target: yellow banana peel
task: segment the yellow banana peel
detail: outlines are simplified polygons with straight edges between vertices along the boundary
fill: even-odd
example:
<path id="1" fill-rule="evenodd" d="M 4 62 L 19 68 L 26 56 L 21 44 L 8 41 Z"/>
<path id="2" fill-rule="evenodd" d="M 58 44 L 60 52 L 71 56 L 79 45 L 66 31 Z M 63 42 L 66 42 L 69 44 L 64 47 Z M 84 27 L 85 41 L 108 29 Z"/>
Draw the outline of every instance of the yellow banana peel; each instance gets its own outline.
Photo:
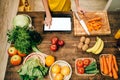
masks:
<path id="1" fill-rule="evenodd" d="M 99 48 L 96 52 L 93 53 L 95 54 L 100 54 L 102 51 L 104 47 L 104 43 L 103 40 Z"/>
<path id="2" fill-rule="evenodd" d="M 87 49 L 86 52 L 91 52 L 96 48 L 100 41 L 100 39 L 101 38 L 97 37 L 97 40 L 93 47 Z"/>
<path id="3" fill-rule="evenodd" d="M 95 54 L 98 54 L 102 52 L 100 51 L 102 51 L 104 46 L 104 42 L 101 38 L 97 37 L 97 40 L 93 47 L 90 48 L 85 51 L 87 52 L 91 52 Z"/>

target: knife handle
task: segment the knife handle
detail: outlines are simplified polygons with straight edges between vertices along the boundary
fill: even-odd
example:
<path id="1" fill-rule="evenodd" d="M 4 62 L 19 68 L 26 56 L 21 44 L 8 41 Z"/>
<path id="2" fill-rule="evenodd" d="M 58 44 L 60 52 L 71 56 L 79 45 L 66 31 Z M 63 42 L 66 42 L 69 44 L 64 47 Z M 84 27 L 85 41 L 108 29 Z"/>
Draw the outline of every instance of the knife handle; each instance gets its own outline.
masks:
<path id="1" fill-rule="evenodd" d="M 81 20 L 77 12 L 74 12 L 76 16 L 79 21 Z"/>

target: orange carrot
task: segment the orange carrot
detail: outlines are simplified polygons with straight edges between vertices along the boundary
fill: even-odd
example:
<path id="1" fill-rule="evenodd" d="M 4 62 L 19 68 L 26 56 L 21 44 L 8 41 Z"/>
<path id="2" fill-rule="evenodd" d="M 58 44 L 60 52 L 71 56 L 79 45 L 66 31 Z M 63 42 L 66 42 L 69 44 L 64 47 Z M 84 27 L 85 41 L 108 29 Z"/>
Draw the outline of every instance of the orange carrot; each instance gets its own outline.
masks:
<path id="1" fill-rule="evenodd" d="M 102 64 L 103 68 L 102 66 L 103 70 L 102 68 L 103 72 L 103 74 L 105 69 L 104 65 L 105 67 L 104 63 L 105 65 L 104 61 L 104 57 L 102 55 L 102 59 L 103 65 Z"/>
<path id="2" fill-rule="evenodd" d="M 101 55 L 100 62 L 100 68 L 102 73 L 104 71 L 103 68 L 104 70 L 103 65 L 103 59 Z"/>
<path id="3" fill-rule="evenodd" d="M 104 66 L 104 72 L 103 70 L 104 74 L 108 75 L 107 74 L 109 73 L 108 68 L 107 61 L 106 63 L 106 58 L 107 57 L 103 56 L 103 60 Z"/>
<path id="4" fill-rule="evenodd" d="M 109 74 L 108 74 L 111 78 L 112 76 L 112 72 L 109 72 Z"/>
<path id="5" fill-rule="evenodd" d="M 108 56 L 109 61 L 108 65 L 109 69 L 109 74 L 111 72 L 112 66 L 112 59 L 113 61 L 112 56 L 113 58 L 112 54 L 109 54 L 109 58 Z"/>
<path id="6" fill-rule="evenodd" d="M 102 26 L 101 18 L 99 17 L 95 17 L 97 18 L 94 18 L 88 21 L 87 26 L 89 30 L 90 31 L 95 30 L 95 31 L 99 30 Z"/>
<path id="7" fill-rule="evenodd" d="M 103 19 L 100 17 L 96 17 L 94 18 L 89 20 L 88 22 L 97 21 Z"/>
<path id="8" fill-rule="evenodd" d="M 113 62 L 116 70 L 118 73 L 118 67 L 116 59 L 116 58 L 113 54 Z"/>
<path id="9" fill-rule="evenodd" d="M 112 70 L 113 74 L 113 78 L 116 79 L 118 79 L 118 75 L 116 70 L 113 66 Z"/>
<path id="10" fill-rule="evenodd" d="M 109 71 L 109 64 L 108 66 L 109 62 L 109 57 L 107 55 L 106 60 L 108 68 Z"/>
<path id="11" fill-rule="evenodd" d="M 108 67 L 108 72 L 110 67 L 109 65 L 110 63 L 109 58 L 109 54 L 106 58 L 107 63 Z M 111 77 L 112 77 L 112 73 L 111 71 L 107 74 Z"/>
<path id="12" fill-rule="evenodd" d="M 116 70 L 114 66 L 114 61 L 112 61 L 112 69 L 113 77 L 114 79 L 118 79 L 118 75 Z"/>

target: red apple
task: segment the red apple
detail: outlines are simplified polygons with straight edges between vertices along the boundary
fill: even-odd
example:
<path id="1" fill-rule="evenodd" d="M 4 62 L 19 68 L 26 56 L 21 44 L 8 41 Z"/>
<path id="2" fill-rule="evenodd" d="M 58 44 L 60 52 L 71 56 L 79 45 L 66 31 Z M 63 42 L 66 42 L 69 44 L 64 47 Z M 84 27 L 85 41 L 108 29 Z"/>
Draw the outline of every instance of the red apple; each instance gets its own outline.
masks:
<path id="1" fill-rule="evenodd" d="M 55 51 L 58 49 L 57 45 L 53 44 L 50 46 L 50 50 Z"/>
<path id="2" fill-rule="evenodd" d="M 12 56 L 17 54 L 17 49 L 14 47 L 10 47 L 9 46 L 8 51 L 9 56 Z"/>
<path id="3" fill-rule="evenodd" d="M 58 40 L 59 40 L 58 37 L 54 36 L 51 40 L 52 45 L 53 44 L 57 44 Z"/>
<path id="4" fill-rule="evenodd" d="M 10 59 L 10 63 L 15 66 L 19 65 L 22 61 L 22 58 L 18 55 L 13 55 Z"/>
<path id="5" fill-rule="evenodd" d="M 63 46 L 64 45 L 64 41 L 62 40 L 58 40 L 58 44 L 59 46 Z"/>

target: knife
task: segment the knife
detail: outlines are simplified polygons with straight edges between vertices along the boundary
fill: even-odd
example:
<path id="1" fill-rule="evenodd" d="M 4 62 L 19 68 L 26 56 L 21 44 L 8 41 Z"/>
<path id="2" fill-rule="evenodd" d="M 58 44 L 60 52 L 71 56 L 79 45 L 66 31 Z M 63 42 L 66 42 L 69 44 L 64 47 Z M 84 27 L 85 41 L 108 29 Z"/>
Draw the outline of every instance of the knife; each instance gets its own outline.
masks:
<path id="1" fill-rule="evenodd" d="M 87 27 L 84 21 L 85 20 L 80 19 L 80 18 L 77 12 L 74 12 L 74 13 L 78 20 L 81 25 L 87 34 L 90 35 L 90 32 L 89 32 Z"/>

